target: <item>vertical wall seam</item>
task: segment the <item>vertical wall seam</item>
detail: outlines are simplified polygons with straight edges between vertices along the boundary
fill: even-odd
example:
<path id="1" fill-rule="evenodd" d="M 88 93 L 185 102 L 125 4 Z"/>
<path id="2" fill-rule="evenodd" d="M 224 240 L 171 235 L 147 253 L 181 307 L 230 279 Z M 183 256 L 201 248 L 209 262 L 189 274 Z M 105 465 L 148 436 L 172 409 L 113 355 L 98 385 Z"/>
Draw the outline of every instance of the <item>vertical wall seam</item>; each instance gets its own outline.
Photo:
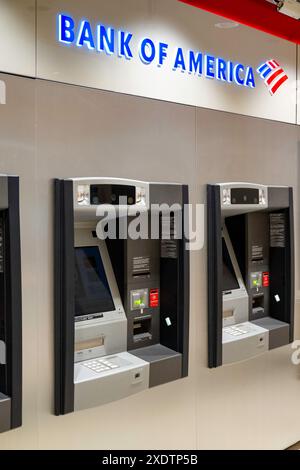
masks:
<path id="1" fill-rule="evenodd" d="M 198 379 L 200 383 L 200 373 L 198 378 L 197 376 L 194 383 L 195 389 L 195 417 L 196 415 L 195 424 L 195 436 L 196 442 L 195 442 L 197 452 L 200 448 L 200 431 L 198 422 L 198 418 L 200 411 L 198 404 Z M 195 114 L 194 121 L 194 127 L 195 125 L 194 133 L 195 143 L 194 147 L 195 157 L 194 155 L 195 161 L 195 175 L 196 177 L 195 184 L 193 184 L 193 190 L 197 192 L 198 184 L 197 186 L 198 164 L 198 157 L 197 153 L 198 147 L 198 141 L 197 137 L 198 135 L 197 131 L 198 125 L 198 109 L 195 105 L 194 110 Z M 194 328 L 194 336 L 193 341 L 196 346 L 197 344 L 197 328 Z M 195 356 L 195 362 L 192 363 L 197 364 L 197 345 L 194 352 Z M 191 281 L 190 286 L 190 297 L 191 295 L 191 289 L 193 289 L 193 284 Z M 190 322 L 191 320 L 191 308 L 192 302 L 190 305 Z"/>
<path id="2" fill-rule="evenodd" d="M 38 201 L 38 196 L 39 192 L 37 183 L 38 179 L 38 148 L 37 150 L 38 142 L 38 85 L 36 79 L 34 85 L 34 169 L 35 187 L 35 191 L 36 201 Z M 39 411 L 40 409 L 40 387 L 37 387 L 36 406 L 36 418 L 37 428 L 36 433 L 37 445 L 37 449 L 40 449 L 40 432 L 41 428 L 40 415 Z M 35 0 L 35 79 L 37 78 L 37 58 L 38 54 L 37 50 L 38 46 L 38 19 L 37 14 L 38 4 L 38 0 Z M 36 347 L 37 347 L 37 357 L 39 358 L 40 344 L 40 337 L 39 333 L 40 329 L 40 319 L 38 314 L 39 302 L 38 300 L 35 313 L 36 315 L 37 329 L 38 331 Z M 40 368 L 39 360 L 38 360 L 36 365 L 37 369 L 37 376 L 40 376 L 39 372 Z M 39 233 L 38 227 L 39 223 L 37 221 L 36 233 Z M 39 245 L 36 254 L 37 258 L 38 256 Z M 35 281 L 38 282 L 37 276 Z"/>
<path id="3" fill-rule="evenodd" d="M 38 41 L 38 20 L 37 16 L 38 0 L 35 0 L 35 78 L 37 78 L 37 59 L 38 53 L 37 55 Z"/>

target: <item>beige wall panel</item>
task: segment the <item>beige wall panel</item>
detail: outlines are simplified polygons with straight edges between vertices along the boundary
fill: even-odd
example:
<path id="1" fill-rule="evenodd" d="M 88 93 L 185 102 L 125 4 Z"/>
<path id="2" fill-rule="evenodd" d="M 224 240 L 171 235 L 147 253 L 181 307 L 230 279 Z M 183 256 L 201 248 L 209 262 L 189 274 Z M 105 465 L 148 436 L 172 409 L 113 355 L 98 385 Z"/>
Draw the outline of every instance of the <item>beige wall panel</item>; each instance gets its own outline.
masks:
<path id="1" fill-rule="evenodd" d="M 0 71 L 34 77 L 36 69 L 36 55 L 35 57 L 36 45 L 35 23 L 36 21 L 35 0 L 0 0 Z"/>
<path id="2" fill-rule="evenodd" d="M 296 123 L 296 45 L 292 43 L 242 25 L 232 29 L 220 29 L 215 25 L 224 22 L 224 18 L 191 7 L 176 0 L 84 0 L 38 0 L 37 29 L 37 77 L 57 81 L 190 105 L 220 110 L 292 123 Z M 80 19 L 85 18 L 89 20 L 94 31 L 98 23 L 131 32 L 133 36 L 131 43 L 134 58 L 130 60 L 120 59 L 116 54 L 110 55 L 89 50 L 86 46 L 79 48 L 74 45 L 66 45 L 58 42 L 56 30 L 56 16 L 65 11 L 75 19 L 77 32 Z M 255 89 L 206 78 L 203 71 L 202 77 L 179 70 L 174 72 L 175 57 L 179 47 L 183 48 L 187 63 L 188 50 L 212 55 L 253 67 L 256 85 Z M 256 70 L 263 62 L 276 58 L 290 78 L 275 95 L 271 96 Z M 164 42 L 169 45 L 167 58 L 161 68 L 157 66 L 158 61 L 146 66 L 139 58 L 139 43 L 146 37 L 152 39 L 155 43 Z"/>
<path id="3" fill-rule="evenodd" d="M 102 448 L 165 448 L 196 447 L 196 417 L 195 413 L 196 393 L 195 375 L 105 406 L 59 418 L 51 415 L 53 400 L 53 287 L 52 276 L 53 260 L 52 177 L 93 176 L 111 176 L 141 179 L 149 181 L 172 181 L 196 183 L 195 164 L 195 143 L 194 136 L 195 110 L 191 108 L 114 94 L 38 81 L 37 92 L 37 166 L 40 231 L 37 249 L 39 256 L 45 263 L 38 268 L 39 279 L 37 300 L 42 319 L 39 334 L 44 340 L 40 345 L 39 356 L 40 365 L 39 406 L 40 425 L 39 438 L 41 447 L 93 449 Z M 197 333 L 191 329 L 191 367 L 196 371 L 196 359 L 194 353 Z M 195 323 L 199 311 L 195 308 L 192 315 Z"/>
<path id="4" fill-rule="evenodd" d="M 198 448 L 273 449 L 282 449 L 299 440 L 299 428 L 300 410 L 297 405 L 298 395 L 300 389 L 299 368 L 291 364 L 292 349 L 290 345 L 267 353 L 249 361 L 212 370 L 206 368 L 207 355 L 205 338 L 207 325 L 205 314 L 200 314 L 198 320 L 199 344 L 198 409 L 198 424 L 200 428 L 198 435 Z M 201 189 L 201 201 L 205 202 L 205 186 L 206 182 L 231 181 L 247 181 L 267 184 L 290 185 L 294 187 L 295 214 L 296 218 L 295 261 L 298 270 L 298 196 L 299 192 L 298 183 L 298 146 L 299 132 L 297 127 L 209 111 L 197 110 L 197 172 Z M 205 313 L 206 297 L 206 272 L 203 268 L 206 262 L 206 248 L 196 255 L 199 265 L 203 267 L 198 271 L 199 283 L 202 287 L 200 292 L 194 292 L 193 302 L 201 305 L 200 311 Z M 295 338 L 300 338 L 299 303 L 295 315 Z"/>

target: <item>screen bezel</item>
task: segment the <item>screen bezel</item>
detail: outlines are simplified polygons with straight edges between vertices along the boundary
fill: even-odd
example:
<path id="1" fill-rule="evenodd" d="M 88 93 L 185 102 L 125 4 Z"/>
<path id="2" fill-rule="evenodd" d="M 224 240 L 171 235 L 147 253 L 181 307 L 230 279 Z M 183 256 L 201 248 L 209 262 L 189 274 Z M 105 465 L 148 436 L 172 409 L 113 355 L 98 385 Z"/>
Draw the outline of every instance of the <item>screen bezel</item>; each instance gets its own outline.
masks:
<path id="1" fill-rule="evenodd" d="M 118 317 L 122 314 L 124 314 L 124 310 L 116 280 L 106 245 L 105 241 L 93 237 L 92 231 L 84 229 L 79 231 L 80 233 L 80 240 L 75 240 L 75 244 L 74 249 L 88 247 L 98 247 L 102 261 L 105 273 L 110 290 L 114 306 L 115 306 L 114 310 L 87 315 L 74 317 L 75 326 L 84 325 L 85 322 L 89 323 L 92 321 L 103 321 L 104 318 Z M 101 316 L 99 319 L 99 313 Z"/>
<path id="2" fill-rule="evenodd" d="M 231 295 L 227 293 L 230 292 L 235 293 L 240 291 L 241 290 L 245 291 L 245 286 L 239 267 L 234 251 L 225 222 L 222 228 L 222 239 L 223 237 L 228 251 L 228 252 L 233 268 L 236 279 L 239 286 L 239 287 L 230 291 L 227 290 L 223 291 L 222 290 L 223 296 L 225 292 L 227 297 Z M 223 252 L 222 254 L 222 264 L 223 262 Z"/>

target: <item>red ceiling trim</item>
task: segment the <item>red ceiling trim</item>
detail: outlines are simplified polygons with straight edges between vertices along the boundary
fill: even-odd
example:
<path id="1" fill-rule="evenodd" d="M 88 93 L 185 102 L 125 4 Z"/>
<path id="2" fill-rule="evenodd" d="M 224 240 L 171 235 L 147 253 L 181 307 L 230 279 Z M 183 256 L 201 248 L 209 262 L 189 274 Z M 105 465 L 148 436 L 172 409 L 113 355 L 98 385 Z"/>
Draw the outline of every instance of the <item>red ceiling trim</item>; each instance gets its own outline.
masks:
<path id="1" fill-rule="evenodd" d="M 287 40 L 300 44 L 300 21 L 293 19 L 276 11 L 276 6 L 264 0 L 178 0 L 201 9 L 205 10 L 223 17 L 254 28 Z"/>

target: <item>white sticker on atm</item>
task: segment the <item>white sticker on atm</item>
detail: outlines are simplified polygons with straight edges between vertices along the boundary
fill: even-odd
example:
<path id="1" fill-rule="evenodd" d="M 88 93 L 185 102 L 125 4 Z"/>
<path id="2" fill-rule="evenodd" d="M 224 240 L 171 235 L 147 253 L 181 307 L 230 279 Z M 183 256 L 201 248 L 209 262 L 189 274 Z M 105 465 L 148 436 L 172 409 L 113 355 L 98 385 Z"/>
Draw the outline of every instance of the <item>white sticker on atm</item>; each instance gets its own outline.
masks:
<path id="1" fill-rule="evenodd" d="M 280 297 L 277 293 L 277 295 L 275 295 L 275 299 L 278 304 L 280 301 Z"/>
<path id="2" fill-rule="evenodd" d="M 171 326 L 172 324 L 171 319 L 168 317 L 165 319 L 167 326 Z"/>
<path id="3" fill-rule="evenodd" d="M 0 340 L 0 363 L 1 365 L 5 365 L 6 363 L 6 345 L 4 341 Z"/>
<path id="4" fill-rule="evenodd" d="M 6 83 L 2 80 L 0 80 L 0 103 L 1 105 L 5 105 L 6 103 Z"/>

